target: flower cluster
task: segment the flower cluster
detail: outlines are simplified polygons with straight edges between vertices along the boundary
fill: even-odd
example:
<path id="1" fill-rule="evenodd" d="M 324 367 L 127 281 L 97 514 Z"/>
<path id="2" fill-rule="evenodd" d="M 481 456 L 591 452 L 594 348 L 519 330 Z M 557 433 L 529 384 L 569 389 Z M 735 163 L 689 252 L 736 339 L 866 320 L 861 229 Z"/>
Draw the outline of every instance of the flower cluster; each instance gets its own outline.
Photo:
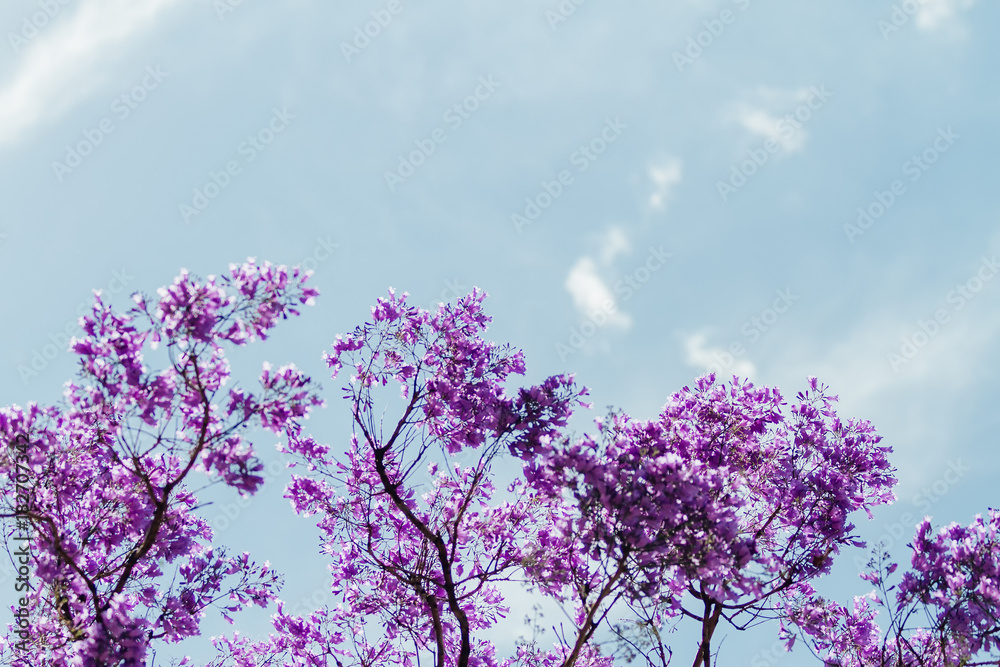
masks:
<path id="1" fill-rule="evenodd" d="M 30 592 L 27 638 L 10 632 L 0 645 L 5 665 L 144 666 L 155 642 L 173 643 L 197 635 L 206 609 L 214 606 L 227 621 L 243 606 L 276 604 L 272 633 L 264 640 L 236 633 L 212 640 L 218 652 L 210 667 L 417 667 L 609 667 L 641 656 L 649 666 L 666 667 L 674 653 L 664 642 L 664 625 L 694 621 L 700 628 L 693 666 L 712 667 L 714 633 L 725 623 L 739 629 L 776 619 L 789 648 L 800 635 L 830 663 L 848 667 L 901 667 L 994 664 L 1000 649 L 1000 511 L 933 533 L 927 518 L 913 539 L 911 567 L 894 587 L 886 582 L 898 569 L 884 554 L 863 577 L 876 588 L 847 607 L 820 597 L 813 585 L 845 548 L 864 546 L 855 533 L 854 516 L 894 500 L 889 452 L 869 422 L 838 417 L 835 400 L 815 378 L 789 403 L 777 389 L 707 376 L 671 395 L 656 418 L 641 421 L 613 409 L 590 434 L 568 435 L 569 419 L 589 393 L 569 375 L 555 375 L 529 387 L 511 387 L 512 377 L 526 372 L 522 353 L 486 340 L 485 294 L 478 290 L 433 312 L 412 307 L 392 290 L 372 308 L 371 321 L 336 340 L 325 359 L 335 378 L 346 367 L 353 432 L 342 454 L 303 431 L 302 422 L 321 401 L 311 380 L 293 365 L 264 365 L 255 392 L 231 385 L 225 347 L 265 339 L 276 323 L 316 297 L 301 272 L 250 261 L 220 279 L 197 280 L 185 272 L 153 302 L 138 294 L 130 312 L 117 314 L 98 296 L 81 338 L 71 343 L 81 362 L 78 380 L 67 384 L 62 405 L 0 409 L 1 516 L 33 534 L 32 569 L 41 585 Z M 316 517 L 336 605 L 292 615 L 277 597 L 281 577 L 268 566 L 218 548 L 189 484 L 191 472 L 248 495 L 265 483 L 247 429 L 257 426 L 283 437 L 277 449 L 290 454 L 299 468 L 284 493 L 296 514 Z M 503 582 L 517 582 L 562 604 L 568 618 L 547 650 L 533 638 L 504 659 L 484 636 L 512 613 L 501 592 Z M 165 359 L 163 371 L 147 368 L 147 355 Z M 879 610 L 888 611 L 889 625 L 879 627 Z"/>
<path id="2" fill-rule="evenodd" d="M 136 293 L 132 310 L 118 314 L 96 293 L 92 314 L 82 320 L 84 336 L 70 342 L 81 366 L 76 382 L 68 383 L 60 406 L 14 406 L 0 410 L 0 485 L 6 506 L 0 512 L 33 535 L 31 569 L 39 584 L 30 593 L 30 638 L 8 636 L 2 647 L 5 664 L 21 667 L 28 665 L 126 667 L 145 665 L 150 645 L 156 641 L 172 643 L 197 634 L 205 609 L 216 605 L 224 616 L 247 605 L 267 606 L 277 591 L 281 577 L 267 566 L 212 546 L 212 531 L 196 511 L 198 500 L 189 489 L 190 472 L 197 471 L 242 493 L 254 493 L 262 483 L 261 466 L 245 433 L 252 426 L 295 438 L 309 409 L 321 403 L 309 379 L 290 365 L 275 373 L 265 367 L 258 393 L 224 388 L 231 376 L 223 347 L 263 339 L 276 322 L 316 296 L 299 270 L 249 261 L 222 278 L 199 282 L 184 271 L 154 304 Z M 163 370 L 148 369 L 145 357 L 160 344 L 167 364 Z M 15 460 L 11 444 L 27 442 L 25 462 Z M 17 476 L 31 480 L 14 503 Z"/>
<path id="3" fill-rule="evenodd" d="M 564 506 L 550 517 L 550 526 L 543 530 L 530 571 L 545 592 L 566 599 L 574 596 L 581 636 L 588 636 L 619 596 L 652 613 L 639 619 L 648 626 L 682 614 L 703 624 L 701 652 L 707 662 L 712 634 L 721 618 L 737 626 L 741 614 L 757 617 L 773 612 L 783 599 L 795 598 L 809 580 L 826 572 L 841 546 L 858 544 L 848 515 L 892 500 L 893 479 L 884 448 L 868 422 L 840 421 L 833 408 L 833 401 L 815 379 L 786 414 L 779 391 L 738 381 L 720 385 L 710 374 L 670 397 L 657 420 L 637 421 L 617 412 L 598 422 L 599 438 L 548 440 L 525 456 L 527 481 L 552 501 L 562 497 Z"/>
<path id="4" fill-rule="evenodd" d="M 905 573 L 899 586 L 898 603 L 902 605 L 917 603 L 931 610 L 934 630 L 949 635 L 966 637 L 968 642 L 965 648 L 971 653 L 995 651 L 1000 649 L 1000 540 L 997 533 L 1000 528 L 1000 512 L 991 509 L 988 516 L 977 515 L 968 527 L 953 522 L 933 536 L 928 518 L 919 524 L 912 545 L 911 571 Z"/>
<path id="5" fill-rule="evenodd" d="M 297 513 L 318 515 L 324 551 L 331 556 L 332 590 L 341 603 L 307 617 L 274 616 L 275 632 L 266 646 L 238 638 L 220 640 L 226 649 L 221 664 L 247 665 L 282 660 L 286 664 L 324 664 L 327 655 L 339 665 L 416 664 L 417 655 L 432 655 L 438 665 L 493 667 L 500 664 L 490 643 L 473 635 L 502 621 L 508 612 L 496 583 L 519 574 L 546 514 L 522 483 L 512 485 L 502 500 L 493 483 L 492 461 L 509 451 L 531 451 L 558 434 L 587 391 L 561 375 L 509 395 L 504 385 L 512 374 L 524 374 L 523 355 L 482 339 L 489 319 L 482 311 L 483 293 L 477 291 L 432 313 L 410 306 L 391 290 L 372 310 L 372 321 L 335 341 L 327 362 L 335 377 L 345 365 L 355 370 L 344 392 L 351 403 L 356 429 L 342 462 L 330 456 L 330 448 L 307 436 L 291 438 L 287 447 L 312 474 L 295 475 L 286 493 Z M 375 393 L 390 384 L 399 385 L 397 420 L 387 421 Z"/>
<path id="6" fill-rule="evenodd" d="M 554 376 L 509 396 L 503 385 L 510 375 L 524 373 L 522 354 L 484 340 L 483 293 L 476 291 L 434 313 L 411 307 L 391 290 L 372 310 L 372 321 L 335 341 L 327 361 L 335 376 L 346 366 L 354 369 L 344 396 L 350 400 L 356 428 L 344 461 L 337 462 L 328 448 L 307 437 L 289 439 L 288 449 L 302 460 L 311 474 L 295 476 L 286 494 L 299 514 L 318 514 L 340 606 L 290 625 L 278 614 L 271 652 L 292 661 L 323 653 L 321 636 L 332 638 L 326 648 L 344 665 L 363 665 L 374 654 L 387 664 L 402 664 L 424 653 L 443 665 L 497 665 L 493 647 L 473 636 L 508 613 L 495 583 L 516 576 L 538 591 L 573 607 L 574 628 L 550 652 L 522 646 L 516 664 L 604 664 L 593 638 L 616 606 L 627 605 L 638 617 L 636 626 L 657 628 L 683 614 L 702 621 L 706 665 L 710 640 L 725 606 L 734 625 L 740 615 L 775 613 L 825 571 L 842 546 L 858 544 L 848 515 L 892 500 L 893 475 L 878 437 L 868 422 L 840 421 L 830 398 L 814 378 L 788 411 L 778 390 L 738 381 L 722 385 L 709 375 L 670 397 L 658 419 L 639 422 L 620 412 L 597 420 L 597 435 L 570 438 L 563 433 L 571 413 L 587 393 L 568 376 Z M 521 462 L 524 477 L 511 482 L 503 502 L 496 499 L 493 464 L 507 453 Z M 377 390 L 398 384 L 398 420 L 386 422 Z M 311 639 L 301 654 L 291 648 L 290 628 Z M 651 650 L 665 662 L 669 650 L 660 643 Z"/>
<path id="7" fill-rule="evenodd" d="M 977 515 L 968 527 L 953 523 L 933 533 L 929 517 L 920 522 L 911 545 L 911 569 L 900 575 L 898 585 L 889 586 L 889 579 L 898 569 L 886 552 L 871 560 L 871 570 L 861 576 L 876 587 L 866 596 L 855 598 L 854 608 L 849 610 L 812 592 L 790 615 L 790 620 L 828 659 L 845 667 L 920 666 L 944 667 L 963 664 L 995 664 L 1000 657 L 1000 512 L 990 510 L 988 516 Z M 885 632 L 875 623 L 880 608 L 889 618 Z"/>

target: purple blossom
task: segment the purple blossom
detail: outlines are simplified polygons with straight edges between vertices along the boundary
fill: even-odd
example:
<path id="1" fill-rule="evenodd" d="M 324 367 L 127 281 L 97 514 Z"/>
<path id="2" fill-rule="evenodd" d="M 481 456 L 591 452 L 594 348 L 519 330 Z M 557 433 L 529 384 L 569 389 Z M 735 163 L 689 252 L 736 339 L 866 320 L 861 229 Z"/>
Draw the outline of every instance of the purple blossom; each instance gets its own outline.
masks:
<path id="1" fill-rule="evenodd" d="M 345 367 L 354 370 L 344 391 L 354 424 L 344 448 L 316 441 L 302 423 L 322 401 L 313 382 L 292 364 L 263 367 L 256 392 L 232 385 L 225 347 L 266 338 L 270 329 L 316 297 L 302 272 L 251 260 L 220 279 L 197 280 L 185 271 L 153 301 L 139 294 L 129 312 L 117 314 L 98 297 L 73 348 L 81 360 L 78 380 L 67 384 L 63 404 L 0 409 L 0 481 L 8 504 L 2 516 L 28 522 L 34 536 L 31 568 L 41 585 L 30 593 L 29 650 L 16 649 L 12 626 L 0 649 L 6 664 L 145 666 L 153 646 L 197 635 L 206 610 L 214 607 L 226 621 L 246 606 L 277 607 L 267 639 L 234 634 L 212 639 L 218 655 L 209 667 L 309 666 L 606 667 L 640 656 L 648 666 L 666 667 L 674 656 L 665 635 L 680 622 L 700 631 L 693 665 L 711 667 L 717 629 L 773 620 L 790 649 L 798 637 L 829 663 L 850 667 L 995 664 L 1000 645 L 1000 512 L 933 532 L 928 518 L 917 527 L 910 568 L 890 587 L 897 568 L 884 554 L 863 577 L 875 590 L 853 598 L 850 608 L 820 597 L 813 585 L 844 549 L 861 546 L 854 517 L 894 500 L 890 452 L 868 421 L 840 418 L 827 388 L 811 377 L 806 390 L 787 403 L 778 389 L 707 376 L 671 395 L 656 418 L 639 421 L 616 409 L 596 420 L 593 433 L 568 434 L 569 420 L 589 393 L 570 375 L 553 375 L 532 386 L 514 386 L 512 376 L 525 374 L 523 354 L 486 340 L 485 294 L 478 290 L 433 312 L 412 307 L 392 290 L 371 309 L 371 321 L 336 339 L 325 358 L 334 378 Z M 336 604 L 293 614 L 278 597 L 281 575 L 245 554 L 232 556 L 216 544 L 188 482 L 192 472 L 248 495 L 266 483 L 247 429 L 252 425 L 283 437 L 278 449 L 295 457 L 297 470 L 285 492 L 294 513 L 316 519 Z M 524 640 L 511 657 L 501 657 L 483 632 L 509 622 L 513 611 L 501 593 L 502 582 L 516 582 L 561 604 L 568 615 L 552 646 Z M 163 345 L 170 364 L 160 371 L 147 368 L 143 353 Z M 15 492 L 30 477 L 30 493 Z"/>

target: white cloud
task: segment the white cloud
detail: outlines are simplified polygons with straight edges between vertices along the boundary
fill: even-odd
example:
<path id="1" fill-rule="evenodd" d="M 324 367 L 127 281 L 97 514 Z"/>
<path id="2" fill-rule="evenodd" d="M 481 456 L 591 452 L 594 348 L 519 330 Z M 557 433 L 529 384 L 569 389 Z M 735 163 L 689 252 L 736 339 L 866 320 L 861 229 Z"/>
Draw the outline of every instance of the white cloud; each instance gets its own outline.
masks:
<path id="1" fill-rule="evenodd" d="M 976 0 L 922 0 L 916 19 L 916 26 L 923 30 L 935 30 L 943 27 L 957 16 L 958 12 L 971 8 Z"/>
<path id="2" fill-rule="evenodd" d="M 745 359 L 733 358 L 727 351 L 720 347 L 707 347 L 707 336 L 703 333 L 696 333 L 686 338 L 684 344 L 686 355 L 686 364 L 700 368 L 706 372 L 715 371 L 718 378 L 724 380 L 734 375 L 747 378 L 753 378 L 757 372 L 753 363 Z"/>
<path id="3" fill-rule="evenodd" d="M 673 157 L 662 160 L 649 166 L 649 176 L 654 186 L 654 191 L 650 198 L 650 205 L 655 209 L 662 209 L 670 196 L 672 188 L 682 180 L 682 161 Z"/>
<path id="4" fill-rule="evenodd" d="M 801 122 L 797 121 L 791 114 L 796 108 L 806 102 L 812 93 L 809 87 L 791 91 L 761 87 L 753 94 L 754 102 L 743 102 L 736 105 L 731 115 L 731 119 L 753 134 L 766 140 L 774 140 L 787 153 L 793 153 L 802 149 L 808 135 Z"/>
<path id="5" fill-rule="evenodd" d="M 804 130 L 793 132 L 783 123 L 781 118 L 761 109 L 741 104 L 736 113 L 737 122 L 752 133 L 765 139 L 773 139 L 788 153 L 796 152 L 802 148 L 805 142 L 806 134 Z"/>
<path id="6" fill-rule="evenodd" d="M 972 452 L 983 445 L 963 441 L 967 397 L 982 388 L 995 386 L 994 370 L 997 362 L 996 341 L 1000 335 L 1000 314 L 995 307 L 1000 286 L 986 283 L 980 294 L 960 310 L 945 309 L 950 319 L 935 329 L 933 311 L 919 317 L 877 314 L 865 318 L 834 341 L 822 340 L 805 341 L 775 362 L 775 375 L 791 379 L 790 387 L 799 387 L 806 375 L 815 375 L 841 397 L 839 414 L 871 420 L 885 440 L 895 451 L 892 461 L 900 470 L 901 487 L 896 491 L 903 499 L 911 496 L 922 485 L 937 478 L 948 460 L 960 456 L 956 449 Z M 904 339 L 911 341 L 907 361 L 893 366 L 889 353 L 903 357 Z"/>
<path id="7" fill-rule="evenodd" d="M 602 237 L 601 242 L 602 247 L 601 254 L 601 261 L 605 266 L 609 266 L 618 255 L 627 252 L 631 249 L 628 239 L 623 229 L 619 225 L 609 229 L 607 233 Z"/>
<path id="8" fill-rule="evenodd" d="M 570 270 L 565 281 L 564 286 L 569 292 L 578 311 L 585 316 L 589 316 L 593 313 L 603 313 L 609 325 L 624 329 L 631 328 L 632 318 L 616 309 L 609 313 L 608 303 L 615 303 L 614 296 L 612 292 L 599 275 L 596 264 L 590 256 L 584 256 L 579 259 Z"/>
<path id="9" fill-rule="evenodd" d="M 187 0 L 80 0 L 75 12 L 61 21 L 46 27 L 24 47 L 19 56 L 20 61 L 11 78 L 0 87 L 0 145 L 13 143 L 22 138 L 38 123 L 53 120 L 86 98 L 105 83 L 108 78 L 108 64 L 123 55 L 123 45 L 151 29 L 165 10 Z"/>

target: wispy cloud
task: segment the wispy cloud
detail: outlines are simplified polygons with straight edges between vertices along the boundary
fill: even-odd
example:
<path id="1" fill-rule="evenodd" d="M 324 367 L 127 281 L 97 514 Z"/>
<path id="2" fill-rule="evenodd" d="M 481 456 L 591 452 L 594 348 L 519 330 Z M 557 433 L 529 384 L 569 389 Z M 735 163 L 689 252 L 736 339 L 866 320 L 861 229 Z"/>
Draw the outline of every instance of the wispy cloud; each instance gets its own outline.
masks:
<path id="1" fill-rule="evenodd" d="M 966 397 L 993 386 L 994 380 L 985 369 L 996 367 L 996 341 L 1000 333 L 1000 316 L 995 307 L 997 297 L 986 292 L 1000 286 L 983 287 L 983 295 L 952 315 L 946 324 L 921 328 L 917 320 L 929 323 L 934 320 L 932 311 L 918 318 L 880 313 L 864 317 L 835 340 L 809 340 L 800 336 L 797 350 L 776 360 L 773 371 L 778 376 L 797 379 L 814 374 L 841 396 L 839 411 L 844 415 L 870 419 L 896 451 L 895 463 L 906 474 L 899 495 L 908 496 L 923 483 L 936 478 L 943 463 L 968 444 L 955 441 L 967 414 Z M 905 363 L 893 362 L 889 354 L 905 357 Z M 927 330 L 936 331 L 933 337 L 913 334 Z M 904 353 L 900 348 L 915 340 L 916 344 Z"/>
<path id="2" fill-rule="evenodd" d="M 682 181 L 682 163 L 680 159 L 673 157 L 658 160 L 649 166 L 648 175 L 655 189 L 650 197 L 649 202 L 651 207 L 658 210 L 663 209 L 671 194 L 672 188 Z"/>
<path id="3" fill-rule="evenodd" d="M 574 305 L 581 314 L 588 316 L 592 313 L 597 312 L 606 313 L 608 324 L 624 329 L 630 328 L 632 324 L 631 317 L 617 310 L 608 312 L 607 303 L 615 303 L 614 294 L 599 274 L 597 265 L 591 257 L 583 256 L 571 268 L 564 284 L 572 298 Z"/>
<path id="4" fill-rule="evenodd" d="M 947 25 L 956 18 L 959 12 L 969 9 L 974 5 L 975 0 L 922 0 L 919 10 L 916 16 L 916 26 L 923 30 L 937 30 Z"/>
<path id="5" fill-rule="evenodd" d="M 51 122 L 104 86 L 109 78 L 109 66 L 124 55 L 126 45 L 151 30 L 165 11 L 189 0 L 80 0 L 74 13 L 46 28 L 21 51 L 18 64 L 9 80 L 0 85 L 0 145 L 8 145 L 24 138 L 40 123 Z"/>
<path id="6" fill-rule="evenodd" d="M 610 266 L 618 255 L 625 253 L 632 249 L 627 236 L 621 227 L 616 226 L 609 229 L 601 238 L 601 261 L 606 266 Z"/>
<path id="7" fill-rule="evenodd" d="M 687 337 L 684 341 L 687 364 L 707 372 L 715 372 L 720 379 L 726 379 L 734 375 L 749 378 L 753 378 L 756 374 L 756 368 L 753 363 L 745 359 L 733 359 L 729 353 L 721 347 L 711 347 L 707 345 L 707 337 L 705 333 L 696 333 Z"/>
<path id="8" fill-rule="evenodd" d="M 633 323 L 631 317 L 619 311 L 615 295 L 601 274 L 611 267 L 618 256 L 631 251 L 631 245 L 627 234 L 621 226 L 613 226 L 595 238 L 599 251 L 596 255 L 600 264 L 590 255 L 581 256 L 570 270 L 564 283 L 578 312 L 585 317 L 590 317 L 595 313 L 603 313 L 607 319 L 606 323 L 621 329 L 629 329 Z"/>
<path id="9" fill-rule="evenodd" d="M 765 140 L 774 140 L 785 153 L 793 153 L 802 149 L 808 136 L 807 132 L 803 129 L 801 119 L 795 117 L 794 112 L 815 97 L 815 89 L 807 88 L 788 90 L 760 87 L 750 96 L 750 100 L 737 103 L 731 110 L 730 119 L 740 125 L 752 134 Z"/>

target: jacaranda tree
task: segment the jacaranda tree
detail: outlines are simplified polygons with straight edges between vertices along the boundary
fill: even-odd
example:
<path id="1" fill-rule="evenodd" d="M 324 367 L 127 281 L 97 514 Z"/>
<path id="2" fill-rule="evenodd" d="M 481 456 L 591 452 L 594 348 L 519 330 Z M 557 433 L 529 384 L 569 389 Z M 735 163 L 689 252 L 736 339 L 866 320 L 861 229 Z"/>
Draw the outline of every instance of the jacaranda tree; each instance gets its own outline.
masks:
<path id="1" fill-rule="evenodd" d="M 247 604 L 276 605 L 271 635 L 255 639 L 239 633 L 216 639 L 215 667 L 309 666 L 314 667 L 609 667 L 630 662 L 665 667 L 674 655 L 665 635 L 676 626 L 697 629 L 693 667 L 716 663 L 715 633 L 721 623 L 739 629 L 770 621 L 790 645 L 801 636 L 820 660 L 849 667 L 997 664 L 999 514 L 932 535 L 926 520 L 914 538 L 912 564 L 890 602 L 887 580 L 897 567 L 880 556 L 865 577 L 877 589 L 848 609 L 819 595 L 814 586 L 844 549 L 861 547 L 851 516 L 892 501 L 893 471 L 871 423 L 838 418 L 834 398 L 814 378 L 789 406 L 776 389 L 707 376 L 671 396 L 657 418 L 643 422 L 615 409 L 597 420 L 594 434 L 571 434 L 568 421 L 589 392 L 568 375 L 553 376 L 532 387 L 511 387 L 511 376 L 526 373 L 522 353 L 485 340 L 484 294 L 478 291 L 432 312 L 410 306 L 392 291 L 372 309 L 372 321 L 337 339 L 326 358 L 334 378 L 346 368 L 352 375 L 344 390 L 354 427 L 344 449 L 315 441 L 301 421 L 320 402 L 316 386 L 292 366 L 264 369 L 258 394 L 222 387 L 229 374 L 222 347 L 263 337 L 276 321 L 316 295 L 297 270 L 250 263 L 202 283 L 183 273 L 153 307 L 140 295 L 132 312 L 117 316 L 99 299 L 74 350 L 81 358 L 80 381 L 68 386 L 64 406 L 0 412 L 0 435 L 8 445 L 1 472 L 10 534 L 33 532 L 31 563 L 37 583 L 25 601 L 29 616 L 21 628 L 18 605 L 2 656 L 10 665 L 146 665 L 156 645 L 198 635 L 200 619 L 214 606 L 225 616 Z M 317 517 L 337 603 L 304 616 L 288 614 L 278 595 L 279 575 L 215 544 L 189 485 L 192 472 L 251 494 L 263 483 L 253 448 L 240 433 L 257 424 L 283 436 L 278 448 L 293 456 L 297 469 L 285 493 L 296 513 Z M 550 647 L 522 641 L 514 655 L 500 656 L 485 632 L 510 620 L 503 590 L 519 585 L 559 603 L 568 614 Z M 166 341 L 168 369 L 154 373 L 143 366 L 142 349 Z"/>
<path id="2" fill-rule="evenodd" d="M 16 408 L 0 410 L 2 499 L 7 537 L 30 535 L 31 588 L 14 608 L 16 624 L 3 643 L 3 662 L 14 667 L 67 666 L 105 667 L 147 665 L 151 645 L 197 636 L 203 612 L 214 604 L 225 614 L 251 604 L 264 606 L 274 597 L 280 577 L 268 568 L 213 543 L 211 527 L 195 511 L 198 501 L 188 486 L 195 471 L 244 493 L 255 493 L 263 480 L 253 446 L 242 434 L 253 425 L 281 434 L 294 434 L 310 408 L 320 403 L 309 382 L 294 366 L 263 370 L 258 392 L 225 387 L 230 374 L 224 348 L 265 338 L 270 329 L 316 295 L 298 271 L 252 262 L 231 268 L 228 276 L 199 283 L 184 272 L 151 303 L 138 293 L 128 314 L 117 314 L 97 295 L 92 315 L 83 319 L 84 336 L 71 342 L 80 364 L 77 383 L 68 383 L 61 406 Z M 143 356 L 159 346 L 168 363 L 163 370 L 148 369 Z"/>

